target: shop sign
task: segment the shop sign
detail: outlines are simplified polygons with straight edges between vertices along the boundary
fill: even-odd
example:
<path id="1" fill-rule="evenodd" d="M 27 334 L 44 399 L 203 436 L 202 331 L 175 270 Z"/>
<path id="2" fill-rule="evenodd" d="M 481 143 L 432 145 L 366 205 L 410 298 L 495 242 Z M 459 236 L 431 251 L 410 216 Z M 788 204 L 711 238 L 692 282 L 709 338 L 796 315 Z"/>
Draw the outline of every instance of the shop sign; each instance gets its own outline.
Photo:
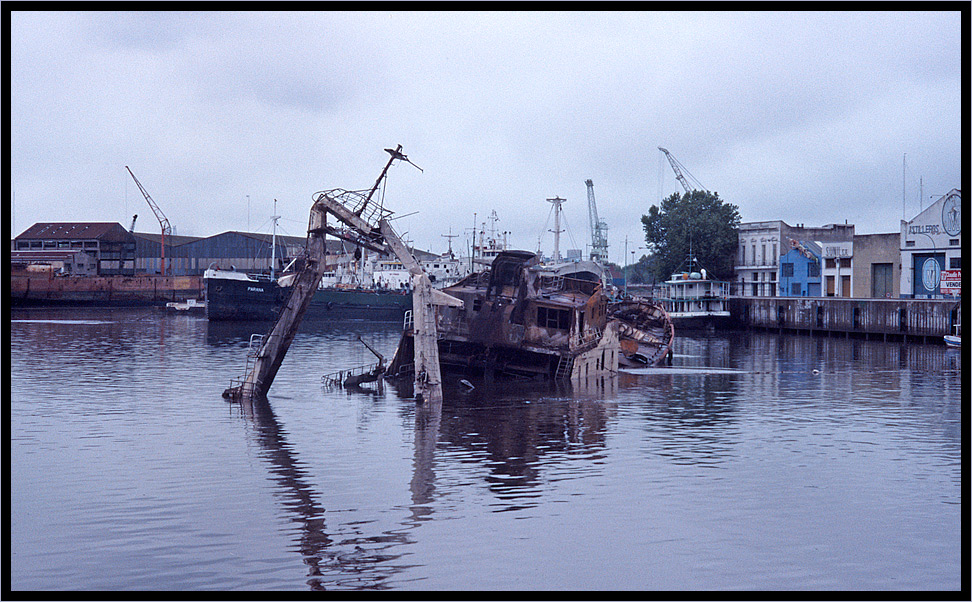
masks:
<path id="1" fill-rule="evenodd" d="M 957 295 L 961 293 L 961 270 L 942 270 L 941 275 L 941 294 L 948 294 Z"/>

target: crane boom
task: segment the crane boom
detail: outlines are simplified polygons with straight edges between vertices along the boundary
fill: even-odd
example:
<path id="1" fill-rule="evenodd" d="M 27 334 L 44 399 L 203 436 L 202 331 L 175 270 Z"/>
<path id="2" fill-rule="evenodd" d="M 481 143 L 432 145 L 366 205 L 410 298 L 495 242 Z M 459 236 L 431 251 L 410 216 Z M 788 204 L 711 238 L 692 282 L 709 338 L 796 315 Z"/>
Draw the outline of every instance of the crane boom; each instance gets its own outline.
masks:
<path id="1" fill-rule="evenodd" d="M 165 255 L 166 235 L 171 236 L 171 227 L 167 218 L 142 185 L 132 172 L 128 166 L 126 168 L 130 174 L 160 223 L 161 231 L 161 269 L 162 275 L 166 275 Z"/>
<path id="2" fill-rule="evenodd" d="M 686 193 L 689 193 L 697 189 L 689 184 L 682 172 L 688 173 L 688 170 L 684 168 L 667 149 L 660 147 L 657 148 L 665 154 L 675 173 L 676 178 L 682 185 Z M 689 173 L 689 175 L 699 188 L 704 189 L 700 182 Z"/>
<path id="3" fill-rule="evenodd" d="M 592 240 L 591 261 L 606 261 L 608 257 L 607 251 L 608 247 L 607 238 L 607 224 L 598 218 L 592 180 L 589 179 L 584 182 L 587 186 L 590 224 L 592 236 Z"/>

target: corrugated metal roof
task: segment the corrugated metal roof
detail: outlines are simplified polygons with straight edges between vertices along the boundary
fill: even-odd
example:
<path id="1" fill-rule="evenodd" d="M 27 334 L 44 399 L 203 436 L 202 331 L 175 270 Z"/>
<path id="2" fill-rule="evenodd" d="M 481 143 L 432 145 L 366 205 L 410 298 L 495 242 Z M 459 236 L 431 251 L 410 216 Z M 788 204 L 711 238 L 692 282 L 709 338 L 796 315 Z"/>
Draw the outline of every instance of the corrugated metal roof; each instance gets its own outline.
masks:
<path id="1" fill-rule="evenodd" d="M 116 241 L 129 240 L 130 233 L 120 224 L 116 222 L 57 222 L 55 223 L 36 223 L 21 234 L 15 240 L 39 239 L 44 240 L 75 240 L 94 239 Z"/>
<path id="2" fill-rule="evenodd" d="M 177 246 L 202 239 L 204 237 L 175 235 L 166 236 L 166 242 L 167 246 Z M 137 238 L 148 240 L 161 244 L 161 233 L 151 233 L 133 232 L 133 235 Z"/>

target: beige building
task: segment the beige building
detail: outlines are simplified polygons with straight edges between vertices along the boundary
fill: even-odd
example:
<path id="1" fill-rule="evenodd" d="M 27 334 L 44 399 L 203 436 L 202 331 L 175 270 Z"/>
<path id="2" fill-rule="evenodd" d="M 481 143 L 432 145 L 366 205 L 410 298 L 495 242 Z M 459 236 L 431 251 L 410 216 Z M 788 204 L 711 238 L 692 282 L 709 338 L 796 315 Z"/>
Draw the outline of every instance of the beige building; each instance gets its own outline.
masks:
<path id="1" fill-rule="evenodd" d="M 894 298 L 898 296 L 901 272 L 901 255 L 899 249 L 900 233 L 882 233 L 880 234 L 855 235 L 853 239 L 854 256 L 852 286 L 854 298 Z"/>

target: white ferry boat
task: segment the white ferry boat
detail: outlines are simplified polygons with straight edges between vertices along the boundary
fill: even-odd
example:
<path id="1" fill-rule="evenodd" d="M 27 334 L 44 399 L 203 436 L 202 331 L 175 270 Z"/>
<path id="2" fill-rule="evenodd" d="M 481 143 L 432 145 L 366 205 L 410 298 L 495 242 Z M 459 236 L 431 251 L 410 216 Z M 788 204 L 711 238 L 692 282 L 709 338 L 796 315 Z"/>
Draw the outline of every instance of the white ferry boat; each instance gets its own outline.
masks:
<path id="1" fill-rule="evenodd" d="M 689 271 L 673 274 L 669 280 L 665 282 L 665 294 L 664 298 L 665 308 L 677 329 L 709 329 L 727 326 L 730 320 L 729 301 L 730 282 L 710 279 L 705 269 L 699 268 L 694 257 L 689 262 Z"/>

